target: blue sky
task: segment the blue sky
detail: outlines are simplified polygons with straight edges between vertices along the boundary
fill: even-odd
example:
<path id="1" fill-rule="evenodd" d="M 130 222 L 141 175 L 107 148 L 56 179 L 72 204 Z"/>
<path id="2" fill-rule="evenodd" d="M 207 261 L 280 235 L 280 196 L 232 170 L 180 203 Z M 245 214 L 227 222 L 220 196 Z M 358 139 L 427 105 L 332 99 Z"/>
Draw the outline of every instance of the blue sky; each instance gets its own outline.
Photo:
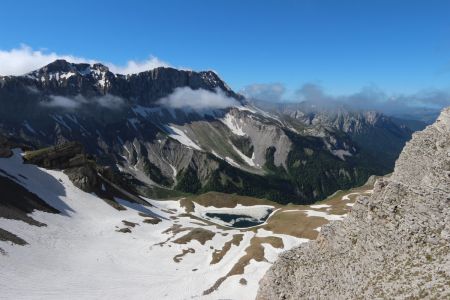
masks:
<path id="1" fill-rule="evenodd" d="M 173 66 L 191 68 L 195 70 L 214 69 L 236 90 L 255 83 L 282 83 L 291 92 L 306 83 L 311 82 L 321 85 L 327 92 L 334 94 L 348 94 L 369 86 L 376 86 L 389 93 L 411 93 L 430 88 L 450 89 L 450 1 L 382 1 L 233 1 L 200 1 L 196 0 L 184 1 L 20 1 L 2 0 L 0 15 L 0 50 L 7 51 L 25 44 L 33 49 L 110 62 L 119 65 L 124 65 L 129 60 L 144 60 L 153 55 Z"/>

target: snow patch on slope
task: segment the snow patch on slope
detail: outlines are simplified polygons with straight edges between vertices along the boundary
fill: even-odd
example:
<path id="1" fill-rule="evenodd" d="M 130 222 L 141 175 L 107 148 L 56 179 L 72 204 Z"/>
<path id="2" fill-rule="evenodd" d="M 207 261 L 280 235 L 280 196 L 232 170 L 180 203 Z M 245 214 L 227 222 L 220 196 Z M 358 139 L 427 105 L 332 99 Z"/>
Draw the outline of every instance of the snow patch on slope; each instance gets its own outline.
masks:
<path id="1" fill-rule="evenodd" d="M 228 113 L 224 116 L 225 117 L 219 120 L 224 124 L 236 135 L 240 136 L 244 136 L 246 135 L 244 131 L 243 132 L 242 120 L 240 120 L 238 121 L 234 116 L 229 113 Z"/>
<path id="2" fill-rule="evenodd" d="M 247 164 L 250 166 L 254 167 L 256 166 L 253 160 L 254 156 L 254 152 L 252 158 L 250 158 L 244 154 L 236 147 L 232 144 L 233 149 L 245 162 Z"/>
<path id="3" fill-rule="evenodd" d="M 347 150 L 339 149 L 337 150 L 331 150 L 331 153 L 336 156 L 340 158 L 341 160 L 345 160 L 345 156 L 352 156 L 352 154 Z"/>
<path id="4" fill-rule="evenodd" d="M 187 136 L 185 132 L 184 132 L 180 129 L 174 126 L 165 126 L 169 133 L 169 136 L 183 144 L 188 147 L 191 148 L 198 150 L 202 150 L 201 147 L 194 142 Z"/>
<path id="5" fill-rule="evenodd" d="M 225 157 L 225 160 L 231 165 L 238 168 L 241 168 L 241 166 L 235 161 L 231 158 L 229 157 Z"/>
<path id="6" fill-rule="evenodd" d="M 347 216 L 346 214 L 342 215 L 337 215 L 329 214 L 325 212 L 313 210 L 305 210 L 304 212 L 306 213 L 308 217 L 320 217 L 330 221 L 342 220 Z"/>

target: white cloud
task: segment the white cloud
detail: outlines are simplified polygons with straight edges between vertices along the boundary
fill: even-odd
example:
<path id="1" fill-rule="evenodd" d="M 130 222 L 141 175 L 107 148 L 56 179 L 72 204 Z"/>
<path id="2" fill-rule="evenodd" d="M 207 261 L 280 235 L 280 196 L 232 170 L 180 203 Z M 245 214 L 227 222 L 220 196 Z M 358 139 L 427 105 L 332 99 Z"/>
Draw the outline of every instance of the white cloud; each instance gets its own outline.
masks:
<path id="1" fill-rule="evenodd" d="M 0 50 L 0 75 L 21 75 L 42 67 L 58 59 L 64 59 L 72 62 L 79 63 L 83 62 L 94 63 L 95 61 L 68 55 L 59 55 L 53 52 L 46 53 L 42 51 L 37 51 L 23 44 L 20 48 L 11 49 L 10 51 Z"/>
<path id="2" fill-rule="evenodd" d="M 237 106 L 240 105 L 238 101 L 232 97 L 228 97 L 221 89 L 217 88 L 215 92 L 210 91 L 202 89 L 194 90 L 189 87 L 180 87 L 175 89 L 173 93 L 168 96 L 163 98 L 158 101 L 158 103 L 164 106 L 177 109 L 191 109 L 196 110 L 221 109 L 233 106 Z"/>
<path id="3" fill-rule="evenodd" d="M 41 102 L 42 105 L 47 107 L 58 108 L 74 109 L 79 108 L 82 104 L 86 102 L 85 98 L 80 95 L 70 98 L 63 96 L 57 96 L 51 95 L 50 97 L 49 95 L 50 101 L 46 102 Z"/>
<path id="4" fill-rule="evenodd" d="M 285 86 L 279 83 L 270 83 L 266 84 L 255 84 L 249 85 L 244 88 L 239 92 L 247 98 L 266 101 L 277 102 L 281 101 L 284 94 L 285 94 L 286 90 Z"/>
<path id="5" fill-rule="evenodd" d="M 120 97 L 113 95 L 108 94 L 100 97 L 95 97 L 93 100 L 100 106 L 110 109 L 118 109 L 124 105 L 125 103 L 125 101 Z"/>
<path id="6" fill-rule="evenodd" d="M 362 88 L 361 91 L 347 95 L 336 96 L 325 93 L 322 87 L 316 84 L 311 83 L 307 83 L 295 92 L 296 101 L 306 101 L 324 106 L 332 106 L 338 104 L 344 104 L 356 109 L 369 110 L 375 110 L 390 114 L 397 114 L 410 109 L 414 109 L 419 107 L 433 109 L 438 109 L 450 105 L 450 91 L 435 89 L 422 90 L 412 94 L 402 94 L 390 95 L 376 86 L 370 86 Z"/>
<path id="7" fill-rule="evenodd" d="M 95 104 L 99 106 L 113 110 L 121 108 L 126 102 L 120 97 L 113 95 L 108 94 L 106 95 L 87 99 L 83 96 L 79 95 L 72 97 L 49 95 L 49 101 L 45 102 L 41 102 L 42 106 L 54 108 L 62 108 L 71 110 L 80 108 L 84 104 L 89 104 L 87 103 Z"/>
<path id="8" fill-rule="evenodd" d="M 120 74 L 131 74 L 138 73 L 146 71 L 160 67 L 169 67 L 171 65 L 151 55 L 147 60 L 141 61 L 137 61 L 131 60 L 127 62 L 126 66 L 118 66 L 113 64 L 107 63 L 106 64 L 112 72 Z"/>
<path id="9" fill-rule="evenodd" d="M 167 67 L 171 65 L 155 57 L 151 56 L 146 60 L 140 61 L 129 60 L 125 66 L 116 65 L 111 63 L 88 59 L 71 55 L 63 55 L 53 52 L 49 52 L 38 50 L 34 50 L 25 44 L 20 47 L 9 50 L 0 50 L 0 75 L 22 75 L 42 67 L 58 59 L 63 59 L 75 63 L 87 63 L 91 64 L 99 62 L 109 67 L 112 72 L 123 74 L 128 74 L 137 73 L 160 67 Z"/>

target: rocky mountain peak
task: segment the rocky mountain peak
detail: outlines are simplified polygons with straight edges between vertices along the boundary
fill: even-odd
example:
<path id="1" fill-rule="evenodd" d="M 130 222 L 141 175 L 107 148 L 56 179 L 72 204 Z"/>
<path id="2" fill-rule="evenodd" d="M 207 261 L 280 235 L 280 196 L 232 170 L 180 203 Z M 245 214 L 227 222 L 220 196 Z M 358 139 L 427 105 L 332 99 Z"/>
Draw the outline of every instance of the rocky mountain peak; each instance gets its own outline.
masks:
<path id="1" fill-rule="evenodd" d="M 94 70 L 98 70 L 102 72 L 109 72 L 109 68 L 106 66 L 100 63 L 94 63 L 92 67 Z"/>
<path id="2" fill-rule="evenodd" d="M 20 93 L 29 94 L 30 88 L 35 94 L 69 96 L 73 97 L 79 95 L 86 97 L 96 97 L 108 94 L 114 95 L 126 99 L 133 99 L 134 102 L 144 106 L 154 105 L 155 101 L 170 94 L 178 87 L 188 87 L 192 89 L 203 89 L 213 91 L 220 89 L 229 96 L 239 100 L 243 99 L 242 95 L 236 94 L 214 71 L 205 71 L 199 72 L 165 67 L 161 67 L 138 73 L 125 76 L 111 72 L 108 67 L 100 63 L 91 64 L 85 63 L 73 63 L 62 59 L 58 59 L 48 65 L 22 76 L 10 76 L 0 79 L 0 95 L 6 92 L 5 99 Z"/>
<path id="3" fill-rule="evenodd" d="M 67 72 L 72 71 L 76 69 L 76 65 L 67 61 L 63 59 L 58 59 L 41 68 L 33 72 Z M 85 68 L 86 66 L 87 68 L 88 64 L 83 64 Z"/>
<path id="4" fill-rule="evenodd" d="M 383 116 L 382 114 L 376 111 L 368 111 L 364 113 L 365 118 L 368 124 L 375 125 Z"/>
<path id="5" fill-rule="evenodd" d="M 35 76 L 44 75 L 60 74 L 60 75 L 72 73 L 73 75 L 86 76 L 92 73 L 105 72 L 103 73 L 109 72 L 109 68 L 104 65 L 100 63 L 96 63 L 92 65 L 87 63 L 72 63 L 67 61 L 63 59 L 58 59 L 41 68 L 31 72 L 27 74 L 27 77 L 31 77 Z"/>

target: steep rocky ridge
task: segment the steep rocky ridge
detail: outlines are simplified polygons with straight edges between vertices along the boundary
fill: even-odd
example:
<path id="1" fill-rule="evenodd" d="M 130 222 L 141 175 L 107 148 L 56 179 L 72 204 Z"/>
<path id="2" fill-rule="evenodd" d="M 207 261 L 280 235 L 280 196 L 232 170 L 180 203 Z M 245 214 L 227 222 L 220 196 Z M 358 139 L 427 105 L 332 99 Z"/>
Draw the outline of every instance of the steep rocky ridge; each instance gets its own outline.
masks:
<path id="1" fill-rule="evenodd" d="M 446 108 L 441 114 L 437 121 L 421 132 L 415 133 L 411 141 L 407 143 L 396 163 L 395 170 L 391 177 L 378 180 L 372 196 L 359 198 L 346 219 L 323 227 L 317 240 L 284 253 L 271 268 L 260 283 L 258 299 L 415 299 L 423 298 L 442 299 L 450 297 L 450 125 L 450 108 Z"/>

